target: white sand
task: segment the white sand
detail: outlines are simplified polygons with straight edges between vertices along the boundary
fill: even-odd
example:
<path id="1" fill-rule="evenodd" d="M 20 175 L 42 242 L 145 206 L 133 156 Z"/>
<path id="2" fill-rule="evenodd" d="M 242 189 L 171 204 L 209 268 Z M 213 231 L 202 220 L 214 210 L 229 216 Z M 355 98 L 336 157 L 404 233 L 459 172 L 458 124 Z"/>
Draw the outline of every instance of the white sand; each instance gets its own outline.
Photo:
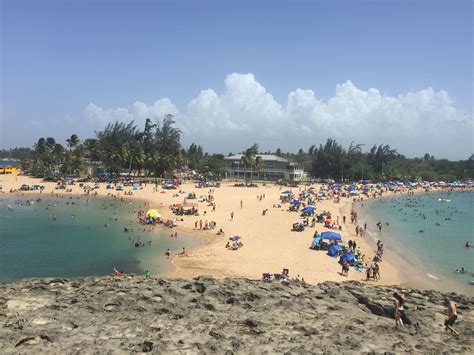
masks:
<path id="1" fill-rule="evenodd" d="M 272 208 L 273 204 L 279 203 L 280 187 L 271 183 L 255 188 L 243 188 L 233 187 L 234 182 L 224 182 L 220 188 L 216 188 L 214 195 L 217 206 L 215 213 L 206 203 L 199 203 L 195 200 L 188 200 L 199 208 L 200 216 L 183 216 L 184 220 L 175 230 L 179 233 L 199 236 L 205 239 L 206 243 L 196 249 L 188 251 L 188 256 L 173 258 L 176 269 L 170 276 L 188 278 L 200 275 L 208 275 L 216 277 L 241 277 L 253 279 L 261 278 L 263 272 L 277 273 L 288 267 L 291 276 L 301 275 L 309 284 L 324 281 L 365 280 L 365 272 L 357 273 L 352 268 L 347 277 L 339 275 L 340 265 L 323 251 L 314 251 L 309 249 L 314 231 L 322 232 L 328 230 L 318 223 L 315 228 L 306 228 L 304 232 L 291 232 L 292 224 L 298 220 L 298 213 L 286 211 L 289 205 L 282 205 L 282 208 Z M 342 225 L 342 216 L 346 215 L 346 222 L 341 233 L 345 242 L 350 238 L 356 240 L 367 260 L 374 255 L 374 251 L 363 238 L 355 236 L 355 225 L 350 223 L 350 215 L 352 198 L 341 198 L 341 202 L 337 204 L 330 200 L 317 203 L 317 211 L 330 211 L 334 222 L 338 216 Z M 164 218 L 175 219 L 168 206 L 174 203 L 182 203 L 185 195 L 181 194 L 177 197 L 172 197 L 178 190 L 163 190 L 159 187 L 159 192 L 153 192 L 153 185 L 149 184 L 141 190 L 133 190 L 133 196 L 123 196 L 127 198 L 148 200 L 150 207 L 159 209 Z M 17 189 L 23 184 L 39 184 L 47 186 L 43 193 L 45 197 L 53 191 L 65 194 L 64 190 L 53 190 L 55 184 L 24 176 L 10 175 L 1 175 L 0 182 L 6 197 L 10 189 Z M 376 283 L 383 284 L 400 284 L 397 269 L 385 261 L 380 264 L 381 279 Z M 235 252 L 224 248 L 230 235 L 241 236 L 244 246 Z M 194 222 L 201 220 L 218 222 L 214 231 L 194 231 Z M 180 188 L 187 192 L 195 192 L 197 196 L 207 195 L 209 188 L 198 189 L 191 183 L 186 183 Z M 82 190 L 77 184 L 70 187 L 74 190 L 66 194 L 74 195 L 83 194 Z M 100 189 L 96 190 L 101 197 L 116 191 L 106 190 L 102 183 Z M 219 227 L 224 230 L 225 236 L 216 236 Z M 266 195 L 265 200 L 257 201 L 257 195 Z M 262 209 L 268 209 L 266 216 L 262 216 Z M 230 214 L 233 210 L 235 219 L 230 221 Z M 244 208 L 239 208 L 242 199 Z M 203 211 L 208 211 L 204 217 Z"/>

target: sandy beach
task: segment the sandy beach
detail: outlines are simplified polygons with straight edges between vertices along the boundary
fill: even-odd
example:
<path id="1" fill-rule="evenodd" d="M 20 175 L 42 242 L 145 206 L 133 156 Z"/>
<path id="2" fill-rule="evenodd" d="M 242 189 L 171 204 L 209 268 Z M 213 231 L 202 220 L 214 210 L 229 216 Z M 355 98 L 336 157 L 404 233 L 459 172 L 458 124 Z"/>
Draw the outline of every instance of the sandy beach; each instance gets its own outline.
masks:
<path id="1" fill-rule="evenodd" d="M 201 275 L 206 275 L 218 278 L 229 277 L 239 277 L 259 280 L 264 272 L 278 273 L 284 268 L 290 269 L 290 276 L 300 275 L 310 284 L 326 281 L 365 280 L 365 273 L 351 270 L 348 276 L 339 275 L 340 265 L 324 251 L 316 251 L 309 249 L 315 229 L 321 233 L 327 230 L 322 224 L 317 223 L 315 228 L 307 228 L 302 232 L 291 232 L 291 225 L 299 220 L 298 213 L 287 211 L 288 205 L 282 205 L 281 209 L 272 207 L 278 202 L 282 188 L 272 183 L 260 184 L 255 188 L 234 187 L 234 182 L 223 182 L 220 188 L 215 188 L 213 193 L 216 204 L 216 211 L 212 212 L 212 207 L 198 201 L 200 196 L 208 194 L 209 188 L 196 188 L 191 181 L 180 186 L 182 191 L 195 193 L 198 199 L 188 201 L 187 206 L 195 205 L 199 210 L 200 216 L 182 216 L 183 220 L 173 230 L 184 234 L 193 235 L 202 239 L 206 242 L 198 248 L 188 251 L 186 256 L 173 255 L 173 262 L 177 269 L 171 274 L 165 276 L 189 278 Z M 140 190 L 134 190 L 132 196 L 124 196 L 124 193 L 106 189 L 104 183 L 97 191 L 99 196 L 106 196 L 113 193 L 125 198 L 140 199 L 148 202 L 151 208 L 157 208 L 165 219 L 172 219 L 176 218 L 170 210 L 169 205 L 183 203 L 186 194 L 177 194 L 178 190 L 164 190 L 160 187 L 154 192 L 154 185 L 149 184 Z M 317 202 L 317 212 L 328 211 L 336 222 L 338 216 L 341 224 L 343 240 L 354 239 L 368 261 L 374 256 L 374 250 L 365 239 L 355 235 L 355 224 L 350 223 L 350 214 L 353 198 L 342 198 L 338 204 L 331 199 Z M 5 192 L 2 196 L 37 193 L 39 192 L 17 192 L 9 195 L 10 189 L 17 189 L 23 184 L 40 184 L 45 186 L 43 194 L 59 193 L 76 196 L 84 193 L 78 184 L 69 186 L 73 191 L 55 190 L 55 183 L 18 175 L 2 175 L 0 179 L 0 184 Z M 396 267 L 384 260 L 380 265 L 381 278 L 377 284 L 399 284 L 400 280 Z M 230 235 L 240 236 L 244 246 L 238 250 L 234 251 L 224 248 Z M 195 230 L 195 221 L 216 221 L 216 229 L 207 231 Z M 215 234 L 221 227 L 226 234 L 220 236 Z M 265 216 L 261 214 L 263 209 L 269 209 Z M 256 197 L 260 195 L 266 195 L 261 201 Z M 305 188 L 301 187 L 292 189 L 296 192 Z M 347 223 L 341 223 L 345 214 Z M 233 221 L 230 216 L 233 211 L 234 215 Z M 164 228 L 157 226 L 153 228 Z"/>

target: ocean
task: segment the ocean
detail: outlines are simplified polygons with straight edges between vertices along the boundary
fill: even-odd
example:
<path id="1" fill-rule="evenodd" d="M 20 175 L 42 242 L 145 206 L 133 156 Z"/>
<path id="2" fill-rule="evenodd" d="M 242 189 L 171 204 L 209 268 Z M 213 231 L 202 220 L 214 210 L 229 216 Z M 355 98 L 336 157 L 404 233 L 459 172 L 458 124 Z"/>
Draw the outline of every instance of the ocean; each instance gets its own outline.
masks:
<path id="1" fill-rule="evenodd" d="M 385 249 L 394 255 L 397 268 L 409 278 L 416 275 L 427 287 L 447 291 L 474 292 L 474 287 L 468 283 L 474 278 L 474 247 L 466 248 L 466 241 L 474 242 L 474 191 L 454 191 L 452 192 L 428 193 L 390 197 L 374 200 L 368 200 L 358 204 L 357 209 L 360 215 L 359 224 L 368 223 L 368 236 L 375 241 L 379 239 L 384 243 Z M 376 224 L 379 220 L 383 225 L 381 233 Z M 455 271 L 463 267 L 467 272 L 463 274 Z"/>
<path id="2" fill-rule="evenodd" d="M 134 201 L 124 201 L 102 198 L 93 198 L 89 199 L 65 196 L 58 198 L 52 198 L 45 195 L 41 196 L 42 201 L 36 201 L 40 195 L 29 195 L 18 199 L 12 198 L 0 199 L 0 282 L 8 282 L 23 278 L 38 277 L 60 277 L 95 276 L 111 274 L 114 267 L 125 272 L 142 273 L 149 269 L 153 275 L 161 275 L 173 270 L 172 262 L 164 257 L 164 252 L 169 248 L 173 255 L 182 251 L 183 247 L 189 248 L 199 244 L 199 240 L 195 237 L 180 235 L 176 238 L 170 238 L 170 232 L 156 228 L 151 232 L 144 232 L 143 227 L 136 222 L 135 218 L 140 202 Z M 137 235 L 147 246 L 135 248 L 133 240 Z M 26 204 L 26 200 L 33 201 L 31 205 Z M 134 231 L 124 232 L 125 227 Z M 151 246 L 146 243 L 152 241 Z"/>

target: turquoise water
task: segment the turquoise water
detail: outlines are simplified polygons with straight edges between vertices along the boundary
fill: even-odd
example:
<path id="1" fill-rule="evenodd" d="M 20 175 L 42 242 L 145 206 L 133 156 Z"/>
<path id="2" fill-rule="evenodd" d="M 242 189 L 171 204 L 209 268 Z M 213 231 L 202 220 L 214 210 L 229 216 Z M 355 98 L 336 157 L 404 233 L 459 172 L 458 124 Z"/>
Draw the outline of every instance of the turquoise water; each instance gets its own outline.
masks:
<path id="1" fill-rule="evenodd" d="M 465 248 L 466 241 L 474 242 L 474 191 L 455 191 L 450 192 L 407 195 L 365 202 L 357 208 L 367 220 L 369 233 L 374 239 L 381 239 L 387 249 L 394 251 L 405 261 L 423 272 L 424 277 L 435 285 L 446 284 L 453 282 L 464 290 L 472 291 L 474 287 L 469 285 L 469 281 L 473 278 L 474 266 L 474 248 Z M 455 270 L 463 266 L 468 272 L 464 274 L 455 273 Z M 379 232 L 376 224 L 380 220 L 383 225 L 382 232 Z M 443 199 L 451 201 L 439 201 Z"/>
<path id="2" fill-rule="evenodd" d="M 36 202 L 37 197 L 31 195 L 15 199 L 0 199 L 0 283 L 28 277 L 67 277 L 111 274 L 113 266 L 126 272 L 141 273 L 148 269 L 154 274 L 163 274 L 172 270 L 172 263 L 163 255 L 168 247 L 174 255 L 184 247 L 188 248 L 198 244 L 198 239 L 180 235 L 176 238 L 170 238 L 167 232 L 158 228 L 153 231 L 143 231 L 143 227 L 135 221 L 136 211 L 141 206 L 137 202 L 98 198 L 89 199 L 73 197 L 45 198 Z M 136 248 L 131 238 L 138 236 L 144 242 L 152 241 L 151 245 Z M 36 200 L 31 206 L 24 203 L 28 200 Z M 130 228 L 134 231 L 124 232 L 124 227 Z"/>

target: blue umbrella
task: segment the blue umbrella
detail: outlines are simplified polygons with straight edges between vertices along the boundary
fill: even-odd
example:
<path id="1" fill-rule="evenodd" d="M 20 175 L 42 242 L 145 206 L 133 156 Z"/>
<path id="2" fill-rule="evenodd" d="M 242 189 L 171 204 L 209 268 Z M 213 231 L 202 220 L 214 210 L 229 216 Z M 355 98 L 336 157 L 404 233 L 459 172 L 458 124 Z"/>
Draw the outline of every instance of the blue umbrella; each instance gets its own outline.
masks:
<path id="1" fill-rule="evenodd" d="M 301 210 L 304 213 L 311 213 L 315 211 L 316 209 L 316 207 L 312 205 L 309 205 L 307 206 Z"/>
<path id="2" fill-rule="evenodd" d="M 321 233 L 321 237 L 324 239 L 333 240 L 342 240 L 342 238 L 340 234 L 335 232 L 328 231 L 326 232 Z"/>
<path id="3" fill-rule="evenodd" d="M 289 203 L 292 205 L 299 205 L 302 203 L 298 200 L 294 200 Z"/>
<path id="4" fill-rule="evenodd" d="M 334 245 L 330 247 L 329 248 L 327 254 L 332 257 L 337 257 L 337 256 L 342 249 L 342 247 L 338 245 Z"/>
<path id="5" fill-rule="evenodd" d="M 342 255 L 341 256 L 339 260 L 339 264 L 343 265 L 344 260 L 346 260 L 350 263 L 354 261 L 355 259 L 355 254 L 353 253 L 346 253 Z"/>

